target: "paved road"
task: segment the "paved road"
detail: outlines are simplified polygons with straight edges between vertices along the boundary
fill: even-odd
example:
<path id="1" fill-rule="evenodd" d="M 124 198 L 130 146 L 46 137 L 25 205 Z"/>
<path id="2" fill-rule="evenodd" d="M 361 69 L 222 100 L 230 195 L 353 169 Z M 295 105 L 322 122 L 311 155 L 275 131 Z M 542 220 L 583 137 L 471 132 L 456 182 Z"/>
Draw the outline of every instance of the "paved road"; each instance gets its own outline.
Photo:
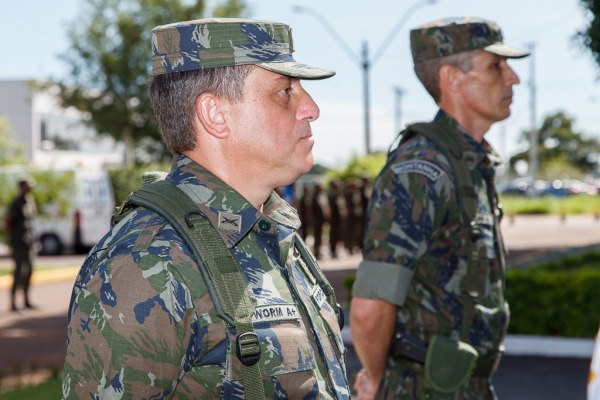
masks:
<path id="1" fill-rule="evenodd" d="M 40 258 L 37 262 L 41 269 L 35 273 L 32 294 L 33 302 L 41 306 L 41 310 L 34 310 L 21 314 L 9 313 L 8 308 L 8 278 L 0 278 L 0 375 L 3 386 L 32 381 L 50 374 L 61 369 L 65 354 L 66 324 L 65 317 L 73 281 L 77 266 L 81 264 L 82 256 Z M 586 358 L 560 358 L 508 355 L 503 361 L 493 380 L 500 399 L 519 400 L 559 400 L 584 399 L 590 360 Z M 513 221 L 505 220 L 503 227 L 508 247 L 512 254 L 509 263 L 521 262 L 550 251 L 600 244 L 600 223 L 590 216 L 569 217 L 565 222 L 556 217 L 518 217 Z M 342 278 L 355 270 L 361 257 L 354 255 L 335 260 L 324 259 L 320 264 L 336 288 L 341 301 L 346 295 L 342 289 Z M 360 366 L 352 347 L 349 344 L 348 363 L 349 375 L 351 379 Z M 0 269 L 10 268 L 10 259 L 0 257 Z"/>

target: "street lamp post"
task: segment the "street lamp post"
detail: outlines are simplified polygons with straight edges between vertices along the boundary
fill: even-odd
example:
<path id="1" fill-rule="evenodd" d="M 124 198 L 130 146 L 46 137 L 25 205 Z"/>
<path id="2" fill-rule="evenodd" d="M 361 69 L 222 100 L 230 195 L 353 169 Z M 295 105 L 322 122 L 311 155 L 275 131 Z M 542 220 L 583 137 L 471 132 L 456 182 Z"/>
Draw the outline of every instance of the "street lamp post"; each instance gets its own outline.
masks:
<path id="1" fill-rule="evenodd" d="M 531 42 L 527 46 L 530 52 L 530 79 L 529 83 L 530 93 L 530 111 L 531 125 L 530 140 L 529 163 L 529 171 L 534 184 L 538 177 L 539 170 L 538 139 L 539 134 L 538 132 L 536 118 L 536 95 L 535 72 L 535 43 Z"/>
<path id="2" fill-rule="evenodd" d="M 397 33 L 402 27 L 411 15 L 419 8 L 426 5 L 436 3 L 438 0 L 422 0 L 413 4 L 398 20 L 390 32 L 386 37 L 378 49 L 374 53 L 373 57 L 369 59 L 368 43 L 364 40 L 362 50 L 362 56 L 359 58 L 325 18 L 320 14 L 311 8 L 304 6 L 294 6 L 293 11 L 310 15 L 318 21 L 331 35 L 336 42 L 349 57 L 352 61 L 357 62 L 362 69 L 363 73 L 364 122 L 365 145 L 367 154 L 371 154 L 370 131 L 370 89 L 369 76 L 370 70 L 375 63 L 387 48 Z"/>
<path id="3" fill-rule="evenodd" d="M 402 129 L 401 120 L 401 103 L 402 97 L 405 93 L 405 90 L 400 87 L 396 86 L 394 88 L 395 97 L 396 101 L 395 116 L 395 130 L 394 134 L 395 136 L 399 134 L 399 133 Z"/>

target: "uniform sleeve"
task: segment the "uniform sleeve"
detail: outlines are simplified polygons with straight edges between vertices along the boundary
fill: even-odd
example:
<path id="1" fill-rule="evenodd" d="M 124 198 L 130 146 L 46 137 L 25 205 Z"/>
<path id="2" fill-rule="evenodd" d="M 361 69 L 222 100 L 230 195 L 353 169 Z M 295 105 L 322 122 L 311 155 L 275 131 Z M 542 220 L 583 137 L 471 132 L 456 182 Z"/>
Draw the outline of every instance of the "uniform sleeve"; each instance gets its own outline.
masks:
<path id="1" fill-rule="evenodd" d="M 440 198 L 440 179 L 444 173 L 440 168 L 428 161 L 419 160 L 403 161 L 397 159 L 389 162 L 379 175 L 374 186 L 370 203 L 365 236 L 363 259 L 358 268 L 357 277 L 353 290 L 353 296 L 383 300 L 401 306 L 405 302 L 416 267 L 418 258 L 424 254 L 428 247 L 435 225 L 439 219 L 437 204 Z M 434 168 L 435 174 L 424 167 Z"/>
<path id="2" fill-rule="evenodd" d="M 174 265 L 173 249 L 168 240 L 155 240 L 150 245 L 141 247 L 120 245 L 91 254 L 84 264 L 75 284 L 68 316 L 68 341 L 66 361 L 63 373 L 63 398 L 172 398 L 184 367 L 194 362 L 202 347 L 199 325 L 189 289 Z"/>

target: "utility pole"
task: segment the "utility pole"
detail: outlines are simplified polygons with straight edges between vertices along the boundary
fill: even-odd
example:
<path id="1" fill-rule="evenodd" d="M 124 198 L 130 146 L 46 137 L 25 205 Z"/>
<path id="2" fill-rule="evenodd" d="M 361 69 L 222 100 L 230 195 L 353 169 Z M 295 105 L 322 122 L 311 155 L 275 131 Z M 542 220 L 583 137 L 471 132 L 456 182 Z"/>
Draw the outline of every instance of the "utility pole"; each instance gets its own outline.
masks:
<path id="1" fill-rule="evenodd" d="M 536 119 L 536 95 L 535 72 L 535 43 L 533 42 L 528 44 L 528 48 L 531 54 L 529 58 L 530 66 L 530 77 L 529 81 L 530 95 L 530 113 L 531 123 L 530 140 L 529 163 L 529 171 L 534 184 L 538 178 L 539 168 L 538 145 L 538 133 Z"/>
<path id="2" fill-rule="evenodd" d="M 375 62 L 379 59 L 390 44 L 398 32 L 403 26 L 411 15 L 420 8 L 427 5 L 435 4 L 438 0 L 418 0 L 402 14 L 392 29 L 379 47 L 375 51 L 372 57 L 369 56 L 369 51 L 367 42 L 363 41 L 362 53 L 360 58 L 356 56 L 350 47 L 331 25 L 327 19 L 312 8 L 304 6 L 295 6 L 291 9 L 295 12 L 305 13 L 316 19 L 329 33 L 342 50 L 354 61 L 358 61 L 359 65 L 363 72 L 363 86 L 364 120 L 365 149 L 367 154 L 371 154 L 370 135 L 370 94 L 369 73 Z"/>
<path id="3" fill-rule="evenodd" d="M 397 86 L 394 87 L 395 99 L 395 130 L 394 137 L 397 136 L 402 129 L 401 120 L 401 103 L 402 97 L 405 93 L 405 91 L 401 88 Z"/>

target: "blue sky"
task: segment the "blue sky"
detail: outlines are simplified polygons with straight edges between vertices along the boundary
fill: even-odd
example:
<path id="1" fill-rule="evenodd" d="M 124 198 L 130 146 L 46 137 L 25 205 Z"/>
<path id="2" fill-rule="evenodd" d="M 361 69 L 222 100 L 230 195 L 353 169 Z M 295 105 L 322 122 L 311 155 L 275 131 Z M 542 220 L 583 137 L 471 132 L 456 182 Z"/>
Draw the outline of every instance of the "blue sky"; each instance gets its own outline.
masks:
<path id="1" fill-rule="evenodd" d="M 563 0 L 555 2 L 544 0 L 478 0 L 438 0 L 436 4 L 418 6 L 409 16 L 405 13 L 419 1 L 391 0 L 305 0 L 299 1 L 277 0 L 247 0 L 251 17 L 285 22 L 293 28 L 296 49 L 295 58 L 300 61 L 336 70 L 337 75 L 329 80 L 303 83 L 321 109 L 321 118 L 313 124 L 316 142 L 314 151 L 317 162 L 334 167 L 342 165 L 354 154 L 363 154 L 365 150 L 363 92 L 363 75 L 359 62 L 363 42 L 367 41 L 371 55 L 385 43 L 386 47 L 370 69 L 371 149 L 387 149 L 396 134 L 399 101 L 400 124 L 430 119 L 436 111 L 435 105 L 413 75 L 408 36 L 411 27 L 439 18 L 454 16 L 478 16 L 494 20 L 501 26 L 507 43 L 523 48 L 534 42 L 535 52 L 534 64 L 528 59 L 510 62 L 522 81 L 516 88 L 512 116 L 504 122 L 496 124 L 486 136 L 504 157 L 526 147 L 526 143 L 518 143 L 520 132 L 532 126 L 530 87 L 532 64 L 536 89 L 536 124 L 541 124 L 543 116 L 562 110 L 575 119 L 575 129 L 589 136 L 600 137 L 600 82 L 591 57 L 572 41 L 574 34 L 585 26 L 586 16 L 578 0 Z M 83 0 L 57 0 L 50 2 L 36 0 L 0 1 L 0 36 L 2 43 L 0 57 L 0 80 L 25 79 L 40 79 L 63 74 L 67 70 L 57 55 L 68 50 L 65 31 L 66 22 L 76 20 Z M 319 13 L 339 35 L 349 51 L 355 53 L 352 59 L 325 28 L 310 14 L 291 11 L 294 5 L 301 5 Z M 402 89 L 402 97 L 395 94 L 396 88 Z M 392 41 L 385 40 L 393 32 Z"/>

